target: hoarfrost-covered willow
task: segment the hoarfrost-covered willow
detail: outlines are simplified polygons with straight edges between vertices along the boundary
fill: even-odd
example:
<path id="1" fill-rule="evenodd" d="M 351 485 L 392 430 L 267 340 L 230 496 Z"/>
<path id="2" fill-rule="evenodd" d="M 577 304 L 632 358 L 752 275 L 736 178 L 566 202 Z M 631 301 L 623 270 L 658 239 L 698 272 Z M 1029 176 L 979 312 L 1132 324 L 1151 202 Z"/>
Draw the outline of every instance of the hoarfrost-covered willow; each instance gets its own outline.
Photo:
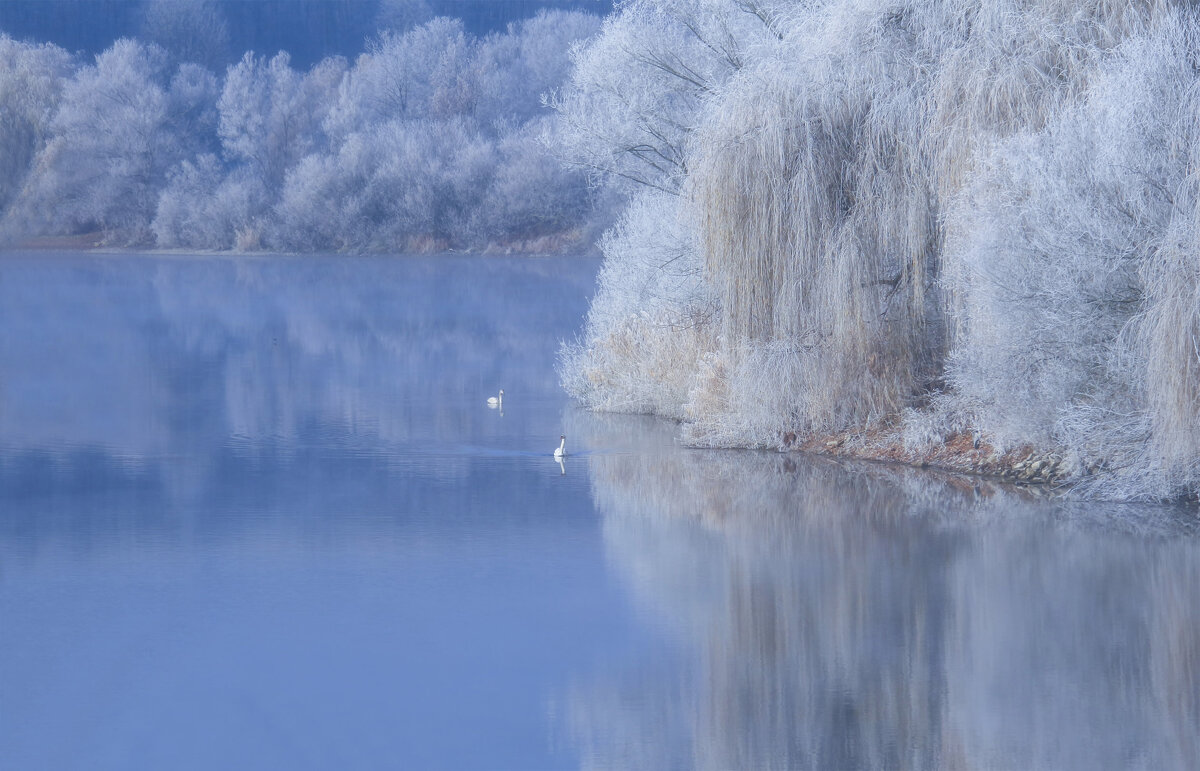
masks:
<path id="1" fill-rule="evenodd" d="M 998 451 L 1026 445 L 1062 454 L 1079 491 L 1111 498 L 1161 498 L 1200 493 L 1200 247 L 1196 172 L 1200 142 L 1200 17 L 1190 3 L 1040 0 L 831 0 L 807 3 L 736 0 L 629 0 L 605 23 L 600 37 L 576 54 L 576 75 L 556 101 L 565 158 L 636 187 L 621 223 L 602 241 L 606 261 L 583 339 L 564 350 L 563 383 L 586 404 L 601 409 L 648 411 L 683 419 L 685 437 L 698 444 L 772 447 L 833 432 L 885 433 L 914 447 L 964 432 L 984 435 Z"/>

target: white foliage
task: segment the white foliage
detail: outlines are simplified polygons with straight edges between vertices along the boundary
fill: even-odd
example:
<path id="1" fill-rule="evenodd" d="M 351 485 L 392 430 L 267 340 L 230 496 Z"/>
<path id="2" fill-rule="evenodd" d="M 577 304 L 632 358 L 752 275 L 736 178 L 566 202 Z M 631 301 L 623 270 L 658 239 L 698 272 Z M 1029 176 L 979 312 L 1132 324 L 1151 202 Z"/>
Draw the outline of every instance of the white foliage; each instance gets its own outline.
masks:
<path id="1" fill-rule="evenodd" d="M 340 84 L 345 64 L 339 59 L 325 60 L 306 75 L 291 69 L 288 53 L 280 53 L 268 60 L 248 52 L 238 64 L 229 68 L 218 104 L 219 114 L 218 131 L 226 157 L 247 164 L 267 189 L 278 190 L 288 169 L 300 159 L 323 146 L 322 123 L 333 101 L 332 92 Z"/>
<path id="2" fill-rule="evenodd" d="M 449 117 L 466 112 L 474 96 L 469 74 L 469 63 L 474 42 L 467 35 L 460 20 L 441 17 L 401 33 L 385 31 L 366 53 L 360 56 L 342 84 L 326 124 L 329 134 L 338 139 L 381 123 L 430 117 Z"/>
<path id="3" fill-rule="evenodd" d="M 493 239 L 504 242 L 554 237 L 585 226 L 593 202 L 581 172 L 565 168 L 546 152 L 539 139 L 544 132 L 544 120 L 535 118 L 528 121 L 518 129 L 505 133 L 496 143 L 493 152 L 495 167 L 490 183 L 479 198 L 471 203 L 469 232 L 476 240 Z"/>
<path id="4" fill-rule="evenodd" d="M 497 245 L 551 243 L 585 223 L 590 203 L 584 179 L 549 159 L 533 139 L 541 133 L 540 90 L 566 76 L 568 46 L 577 37 L 589 34 L 598 26 L 594 17 L 572 13 L 543 13 L 479 42 L 464 33 L 461 21 L 441 18 L 399 34 L 385 33 L 368 54 L 362 55 L 340 83 L 337 102 L 323 123 L 331 144 L 293 164 L 286 177 L 268 239 L 282 248 L 352 250 L 425 250 Z"/>
<path id="5" fill-rule="evenodd" d="M 324 59 L 306 72 L 293 69 L 286 51 L 269 58 L 248 52 L 219 79 L 197 63 L 176 63 L 220 48 L 221 17 L 210 0 L 148 1 L 142 17 L 146 34 L 174 42 L 170 52 L 130 40 L 120 41 L 89 65 L 73 71 L 71 58 L 57 49 L 18 44 L 0 35 L 0 204 L 5 237 L 103 230 L 108 241 L 185 248 L 384 250 L 465 248 L 543 250 L 578 242 L 591 227 L 593 201 L 583 175 L 554 162 L 539 144 L 548 111 L 541 98 L 567 78 L 571 45 L 597 32 L 598 18 L 578 12 L 544 12 L 481 40 L 467 33 L 461 20 L 429 17 L 429 4 L 414 0 L 381 4 L 382 33 L 352 65 L 339 57 Z M 191 23 L 213 39 L 178 43 L 180 31 Z"/>
<path id="6" fill-rule="evenodd" d="M 802 4 L 768 17 L 765 36 L 691 83 L 678 72 L 695 54 L 694 40 L 672 35 L 672 16 L 681 3 L 632 1 L 578 55 L 573 87 L 558 98 L 565 154 L 578 163 L 682 195 L 680 212 L 695 224 L 705 280 L 697 290 L 720 313 L 686 356 L 675 356 L 675 338 L 646 334 L 659 304 L 636 295 L 647 275 L 629 269 L 632 254 L 653 253 L 642 265 L 663 265 L 665 253 L 647 226 L 631 227 L 646 216 L 640 197 L 606 245 L 606 267 L 586 339 L 564 358 L 563 381 L 591 407 L 652 410 L 686 418 L 685 437 L 708 445 L 774 445 L 785 432 L 813 433 L 907 420 L 912 441 L 935 441 L 940 433 L 982 430 L 994 446 L 1038 445 L 1063 451 L 1091 494 L 1128 498 L 1171 496 L 1200 490 L 1200 243 L 1197 237 L 1197 16 L 1190 6 L 1165 1 L 849 0 Z M 719 4 L 731 19 L 745 4 L 728 0 Z M 646 365 L 674 361 L 682 370 L 664 373 Z"/>
<path id="7" fill-rule="evenodd" d="M 713 344 L 715 305 L 701 278 L 702 265 L 692 225 L 678 209 L 679 198 L 648 188 L 635 197 L 617 225 L 600 241 L 605 260 L 598 279 L 598 288 L 587 317 L 583 340 L 563 348 L 560 372 L 565 388 L 589 407 L 608 411 L 653 413 L 683 419 L 698 360 Z"/>
<path id="8" fill-rule="evenodd" d="M 62 83 L 70 72 L 71 60 L 67 52 L 53 45 L 35 45 L 16 41 L 0 32 L 0 118 L 0 215 L 4 212 L 24 183 L 34 158 L 46 143 L 51 119 L 60 98 Z"/>
<path id="9" fill-rule="evenodd" d="M 600 19 L 594 15 L 576 12 L 542 10 L 532 18 L 510 26 L 507 32 L 488 35 L 477 44 L 472 63 L 473 75 L 477 82 L 474 115 L 484 125 L 519 125 L 538 117 L 544 112 L 542 104 L 543 96 L 560 87 L 570 75 L 572 66 L 570 55 L 571 47 L 595 35 L 600 27 Z"/>
<path id="10" fill-rule="evenodd" d="M 490 147 L 463 122 L 392 121 L 375 127 L 369 132 L 352 134 L 342 143 L 336 155 L 314 155 L 305 159 L 288 177 L 278 211 L 277 237 L 285 247 L 296 249 L 371 249 L 392 248 L 421 250 L 448 246 L 479 192 L 485 188 L 492 169 Z"/>
<path id="11" fill-rule="evenodd" d="M 214 154 L 203 154 L 192 160 L 183 162 L 169 174 L 168 184 L 160 195 L 152 227 L 157 244 L 163 247 L 182 247 L 225 250 L 238 248 L 238 242 L 261 226 L 253 214 L 264 209 L 267 195 L 260 180 L 243 172 L 228 173 Z"/>
<path id="12" fill-rule="evenodd" d="M 179 141 L 179 153 L 184 156 L 195 156 L 200 154 L 216 152 L 219 147 L 217 136 L 218 113 L 216 103 L 221 91 L 221 84 L 214 73 L 197 64 L 185 63 L 179 66 L 172 77 L 167 94 L 168 100 L 167 131 Z"/>
<path id="13" fill-rule="evenodd" d="M 1078 466 L 1092 473 L 1085 487 L 1115 497 L 1161 497 L 1196 487 L 1200 450 L 1200 352 L 1197 348 L 1200 278 L 1196 234 L 1197 199 L 1191 170 L 1197 161 L 1197 23 L 1192 13 L 1166 15 L 1145 33 L 1122 44 L 1098 70 L 1081 99 L 1041 131 L 1013 138 L 990 152 L 953 214 L 956 236 L 950 247 L 961 261 L 962 333 L 950 373 L 955 391 L 968 401 L 980 426 L 1005 442 L 1060 443 L 1076 454 Z"/>
<path id="14" fill-rule="evenodd" d="M 743 66 L 751 49 L 777 35 L 774 6 L 785 4 L 748 0 L 630 0 L 604 21 L 599 37 L 574 52 L 575 69 L 569 83 L 550 100 L 561 118 L 554 141 L 564 159 L 609 180 L 649 186 L 677 193 L 687 172 L 685 147 L 689 133 L 695 127 L 705 100 Z"/>
<path id="15" fill-rule="evenodd" d="M 64 84 L 60 105 L 49 127 L 52 135 L 37 159 L 37 167 L 21 203 L 26 229 L 36 232 L 73 232 L 82 228 L 100 228 L 109 235 L 131 243 L 149 239 L 149 225 L 166 172 L 184 153 L 184 140 L 172 130 L 172 109 L 187 103 L 186 99 L 172 101 L 164 51 L 127 39 L 118 41 Z"/>

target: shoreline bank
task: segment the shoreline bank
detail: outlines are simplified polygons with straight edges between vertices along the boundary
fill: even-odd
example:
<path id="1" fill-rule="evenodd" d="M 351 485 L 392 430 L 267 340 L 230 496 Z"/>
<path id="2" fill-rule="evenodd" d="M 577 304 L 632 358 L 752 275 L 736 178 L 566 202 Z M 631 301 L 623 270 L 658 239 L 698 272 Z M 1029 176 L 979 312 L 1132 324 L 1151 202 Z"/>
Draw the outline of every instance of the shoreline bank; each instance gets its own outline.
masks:
<path id="1" fill-rule="evenodd" d="M 1069 489 L 1074 476 L 1061 453 L 1037 448 L 1027 444 L 1000 451 L 982 438 L 964 433 L 953 434 L 940 443 L 917 449 L 907 447 L 896 429 L 881 429 L 867 432 L 850 431 L 799 439 L 792 431 L 784 435 L 783 444 L 786 451 L 796 451 L 828 457 L 884 462 L 937 470 L 1007 482 L 1021 487 L 1061 493 Z"/>

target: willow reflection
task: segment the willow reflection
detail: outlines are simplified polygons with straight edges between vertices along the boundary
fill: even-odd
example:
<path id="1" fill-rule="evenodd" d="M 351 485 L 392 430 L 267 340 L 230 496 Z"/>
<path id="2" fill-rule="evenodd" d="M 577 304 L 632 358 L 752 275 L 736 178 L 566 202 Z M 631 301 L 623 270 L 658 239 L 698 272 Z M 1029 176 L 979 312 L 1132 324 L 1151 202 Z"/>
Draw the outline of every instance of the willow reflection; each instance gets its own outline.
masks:
<path id="1" fill-rule="evenodd" d="M 701 768 L 1177 767 L 1195 765 L 1200 734 L 1200 614 L 1195 597 L 1200 561 L 1192 514 L 1162 507 L 1089 507 L 1032 499 L 1028 494 L 987 483 L 874 464 L 848 466 L 819 458 L 763 453 L 666 450 L 675 428 L 652 421 L 575 414 L 568 430 L 594 447 L 614 448 L 587 458 L 610 560 L 644 613 L 689 652 L 682 672 L 631 671 L 572 690 L 569 728 L 591 766 Z"/>

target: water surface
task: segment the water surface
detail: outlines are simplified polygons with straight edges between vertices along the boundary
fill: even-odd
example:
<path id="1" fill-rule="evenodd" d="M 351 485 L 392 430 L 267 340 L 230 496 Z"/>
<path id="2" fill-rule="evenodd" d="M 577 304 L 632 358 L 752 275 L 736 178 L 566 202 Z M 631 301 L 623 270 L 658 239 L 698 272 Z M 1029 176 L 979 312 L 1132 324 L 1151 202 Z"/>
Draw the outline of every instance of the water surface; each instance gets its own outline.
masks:
<path id="1" fill-rule="evenodd" d="M 243 258 L 35 253 L 0 256 L 0 768 L 1069 768 L 1190 767 L 1200 760 L 1200 548 L 1192 509 L 1043 503 L 1005 488 L 910 470 L 754 452 L 706 452 L 677 447 L 674 426 L 653 419 L 580 413 L 559 390 L 553 370 L 558 341 L 578 332 L 597 266 L 591 259 L 414 258 Z M 564 430 L 575 453 L 560 467 L 549 455 Z M 484 402 L 504 387 L 504 413 Z"/>

